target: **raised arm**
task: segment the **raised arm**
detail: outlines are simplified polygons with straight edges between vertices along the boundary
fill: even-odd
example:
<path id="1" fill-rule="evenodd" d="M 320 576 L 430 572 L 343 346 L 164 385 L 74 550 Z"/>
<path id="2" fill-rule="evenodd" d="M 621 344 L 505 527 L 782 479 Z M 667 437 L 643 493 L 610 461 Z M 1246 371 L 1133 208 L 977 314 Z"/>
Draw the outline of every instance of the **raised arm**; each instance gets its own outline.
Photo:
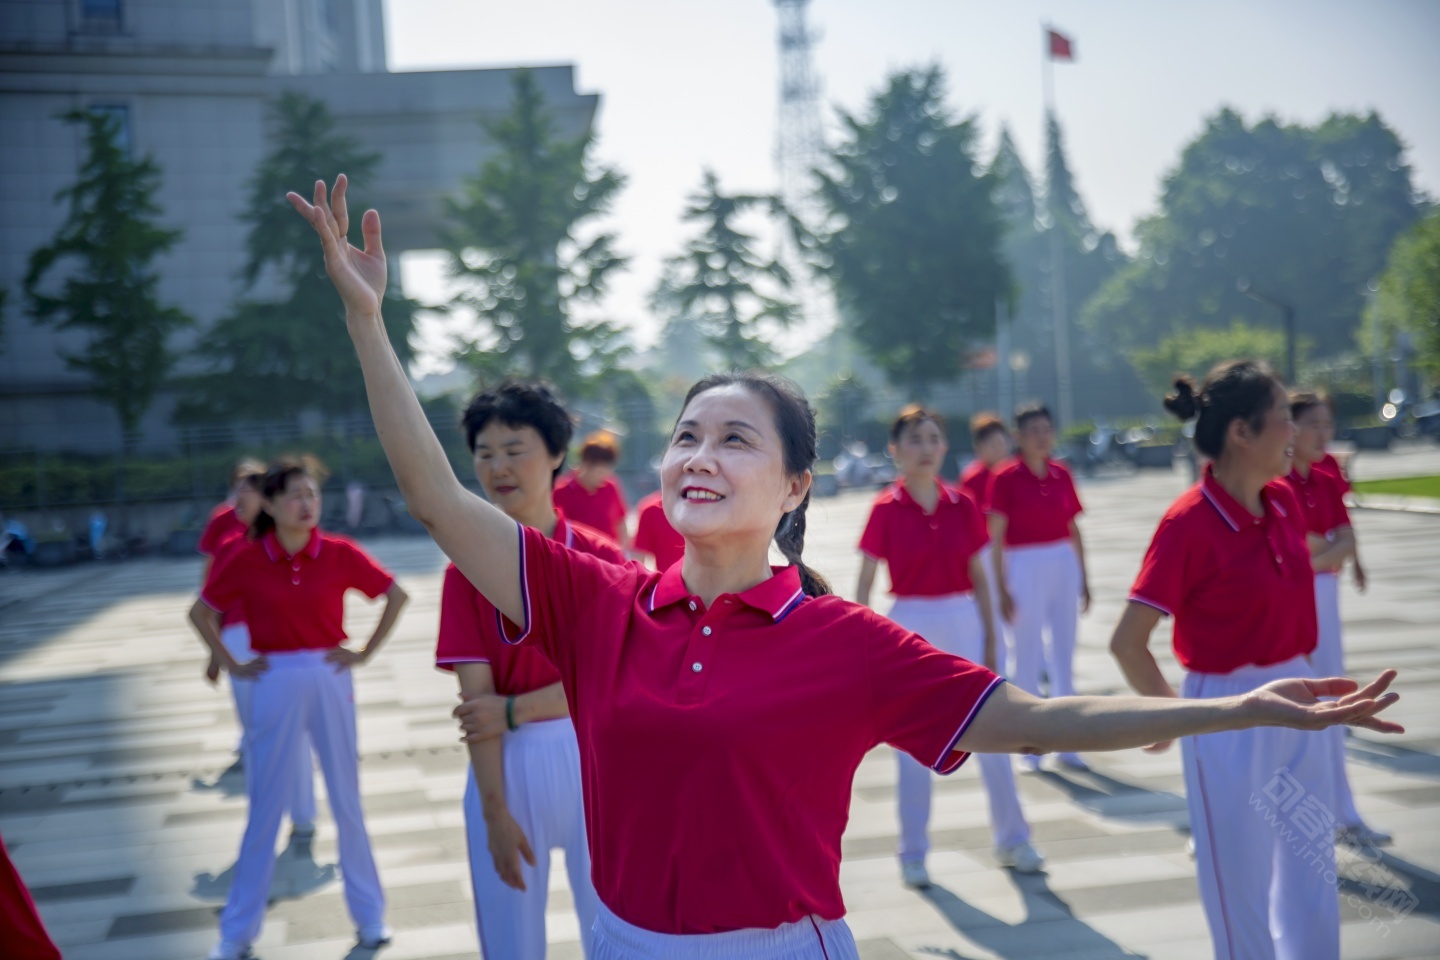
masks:
<path id="1" fill-rule="evenodd" d="M 1009 684 L 1002 684 L 986 701 L 955 747 L 962 751 L 988 753 L 1031 753 L 1119 750 L 1194 735 L 1263 726 L 1279 726 L 1313 731 L 1340 724 L 1360 726 L 1384 733 L 1401 733 L 1404 727 L 1376 716 L 1398 699 L 1398 694 L 1384 692 L 1397 673 L 1388 669 L 1363 689 L 1354 681 L 1344 678 L 1278 680 L 1236 697 L 1201 700 L 1129 696 L 1037 698 Z"/>
<path id="2" fill-rule="evenodd" d="M 377 433 L 410 513 L 424 526 L 443 551 L 494 606 L 516 623 L 524 620 L 519 571 L 519 547 L 516 523 L 501 511 L 464 489 L 454 474 L 439 441 L 425 417 L 404 370 L 385 333 L 380 309 L 388 275 L 378 212 L 368 209 L 362 219 L 363 251 L 348 243 L 347 181 L 343 173 L 337 178 L 333 197 L 328 199 L 324 181 L 315 182 L 313 204 L 292 191 L 286 198 L 315 228 L 324 251 L 326 270 L 345 305 L 347 330 L 356 348 Z"/>

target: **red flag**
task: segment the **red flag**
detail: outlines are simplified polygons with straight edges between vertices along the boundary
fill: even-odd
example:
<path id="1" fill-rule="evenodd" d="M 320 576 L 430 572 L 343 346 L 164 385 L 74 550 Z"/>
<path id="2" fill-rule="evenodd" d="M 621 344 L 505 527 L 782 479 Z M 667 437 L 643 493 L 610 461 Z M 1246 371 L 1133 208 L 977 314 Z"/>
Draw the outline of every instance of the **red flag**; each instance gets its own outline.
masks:
<path id="1" fill-rule="evenodd" d="M 1074 61 L 1074 45 L 1071 39 L 1054 30 L 1047 30 L 1049 45 L 1049 53 L 1052 60 Z"/>

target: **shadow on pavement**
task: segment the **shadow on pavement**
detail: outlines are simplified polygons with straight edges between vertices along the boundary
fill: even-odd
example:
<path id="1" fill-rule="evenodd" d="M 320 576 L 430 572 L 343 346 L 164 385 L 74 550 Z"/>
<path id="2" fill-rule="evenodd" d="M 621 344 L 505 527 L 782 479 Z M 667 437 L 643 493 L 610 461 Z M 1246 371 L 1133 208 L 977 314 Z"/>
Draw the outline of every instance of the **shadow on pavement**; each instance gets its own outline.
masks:
<path id="1" fill-rule="evenodd" d="M 336 882 L 339 873 L 335 864 L 318 865 L 314 859 L 311 842 L 293 839 L 277 857 L 269 895 L 269 903 L 273 905 L 277 901 L 299 899 Z M 233 864 L 218 875 L 203 872 L 195 876 L 191 895 L 203 901 L 222 902 L 227 898 L 233 878 L 235 868 Z"/>
<path id="2" fill-rule="evenodd" d="M 1037 956 L 1037 944 L 1044 942 L 1050 945 L 1047 952 L 1053 955 L 1083 955 L 1088 958 L 1135 958 L 1144 956 L 1128 951 L 1074 916 L 1068 904 L 1049 888 L 1047 879 L 1041 874 L 1023 875 L 1007 871 L 1025 901 L 1026 917 L 1020 924 L 1010 924 L 964 901 L 942 886 L 933 884 L 919 894 L 934 905 L 954 929 L 979 946 L 1005 959 Z M 916 952 L 958 960 L 964 960 L 963 955 L 953 950 L 919 947 Z"/>
<path id="3" fill-rule="evenodd" d="M 1106 818 L 1141 823 L 1167 823 L 1181 830 L 1188 831 L 1189 825 L 1187 804 L 1183 796 L 1126 782 L 1096 771 L 1058 773 L 1051 770 L 1043 770 L 1031 776 L 1039 776 L 1079 806 Z"/>
<path id="4" fill-rule="evenodd" d="M 1346 737 L 1346 754 L 1349 759 L 1360 763 L 1384 768 L 1399 773 L 1436 778 L 1440 778 L 1440 756 L 1400 745 L 1372 741 L 1355 736 Z"/>

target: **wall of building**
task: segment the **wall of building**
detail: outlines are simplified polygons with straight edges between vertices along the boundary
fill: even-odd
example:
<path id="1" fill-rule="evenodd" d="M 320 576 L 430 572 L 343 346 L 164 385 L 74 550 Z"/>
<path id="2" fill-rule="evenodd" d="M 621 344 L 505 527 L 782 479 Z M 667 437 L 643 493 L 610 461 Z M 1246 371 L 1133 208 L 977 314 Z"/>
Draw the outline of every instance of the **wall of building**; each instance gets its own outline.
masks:
<path id="1" fill-rule="evenodd" d="M 474 174 L 489 149 L 478 119 L 508 110 L 512 70 L 385 73 L 381 0 L 132 0 L 113 4 L 119 15 L 100 21 L 82 16 L 82 0 L 0 0 L 0 182 L 0 285 L 10 291 L 0 352 L 0 452 L 28 449 L 113 450 L 119 428 L 108 408 L 87 396 L 86 378 L 66 368 L 62 354 L 83 347 L 84 335 L 34 326 L 25 315 L 21 286 L 31 252 L 51 240 L 67 212 L 53 197 L 73 182 L 83 157 L 83 133 L 58 119 L 68 109 L 101 107 L 120 111 L 132 152 L 153 157 L 163 170 L 163 223 L 183 229 L 185 239 L 159 263 L 161 299 L 193 315 L 199 327 L 173 341 L 183 351 L 202 328 L 226 313 L 241 291 L 237 276 L 244 260 L 245 226 L 239 222 L 248 181 L 265 152 L 265 102 L 282 90 L 295 89 L 328 102 L 343 129 L 383 155 L 376 183 L 356 184 L 357 200 L 385 211 L 388 251 L 433 248 L 444 196 L 457 194 L 464 177 Z M 599 97 L 575 94 L 571 67 L 545 67 L 535 71 L 563 131 L 578 133 L 592 121 Z M 161 396 L 143 425 L 144 445 L 171 446 L 177 437 L 167 422 L 173 398 Z"/>

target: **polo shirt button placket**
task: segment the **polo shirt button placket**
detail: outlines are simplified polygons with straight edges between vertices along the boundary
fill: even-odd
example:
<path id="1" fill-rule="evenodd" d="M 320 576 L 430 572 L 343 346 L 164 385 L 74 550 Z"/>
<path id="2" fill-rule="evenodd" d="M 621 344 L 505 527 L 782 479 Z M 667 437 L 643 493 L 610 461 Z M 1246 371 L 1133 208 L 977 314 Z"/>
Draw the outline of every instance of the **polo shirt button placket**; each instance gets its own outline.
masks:
<path id="1" fill-rule="evenodd" d="M 292 562 L 292 585 L 299 586 L 301 581 L 299 575 L 300 571 L 300 565 L 297 559 L 296 561 Z"/>

